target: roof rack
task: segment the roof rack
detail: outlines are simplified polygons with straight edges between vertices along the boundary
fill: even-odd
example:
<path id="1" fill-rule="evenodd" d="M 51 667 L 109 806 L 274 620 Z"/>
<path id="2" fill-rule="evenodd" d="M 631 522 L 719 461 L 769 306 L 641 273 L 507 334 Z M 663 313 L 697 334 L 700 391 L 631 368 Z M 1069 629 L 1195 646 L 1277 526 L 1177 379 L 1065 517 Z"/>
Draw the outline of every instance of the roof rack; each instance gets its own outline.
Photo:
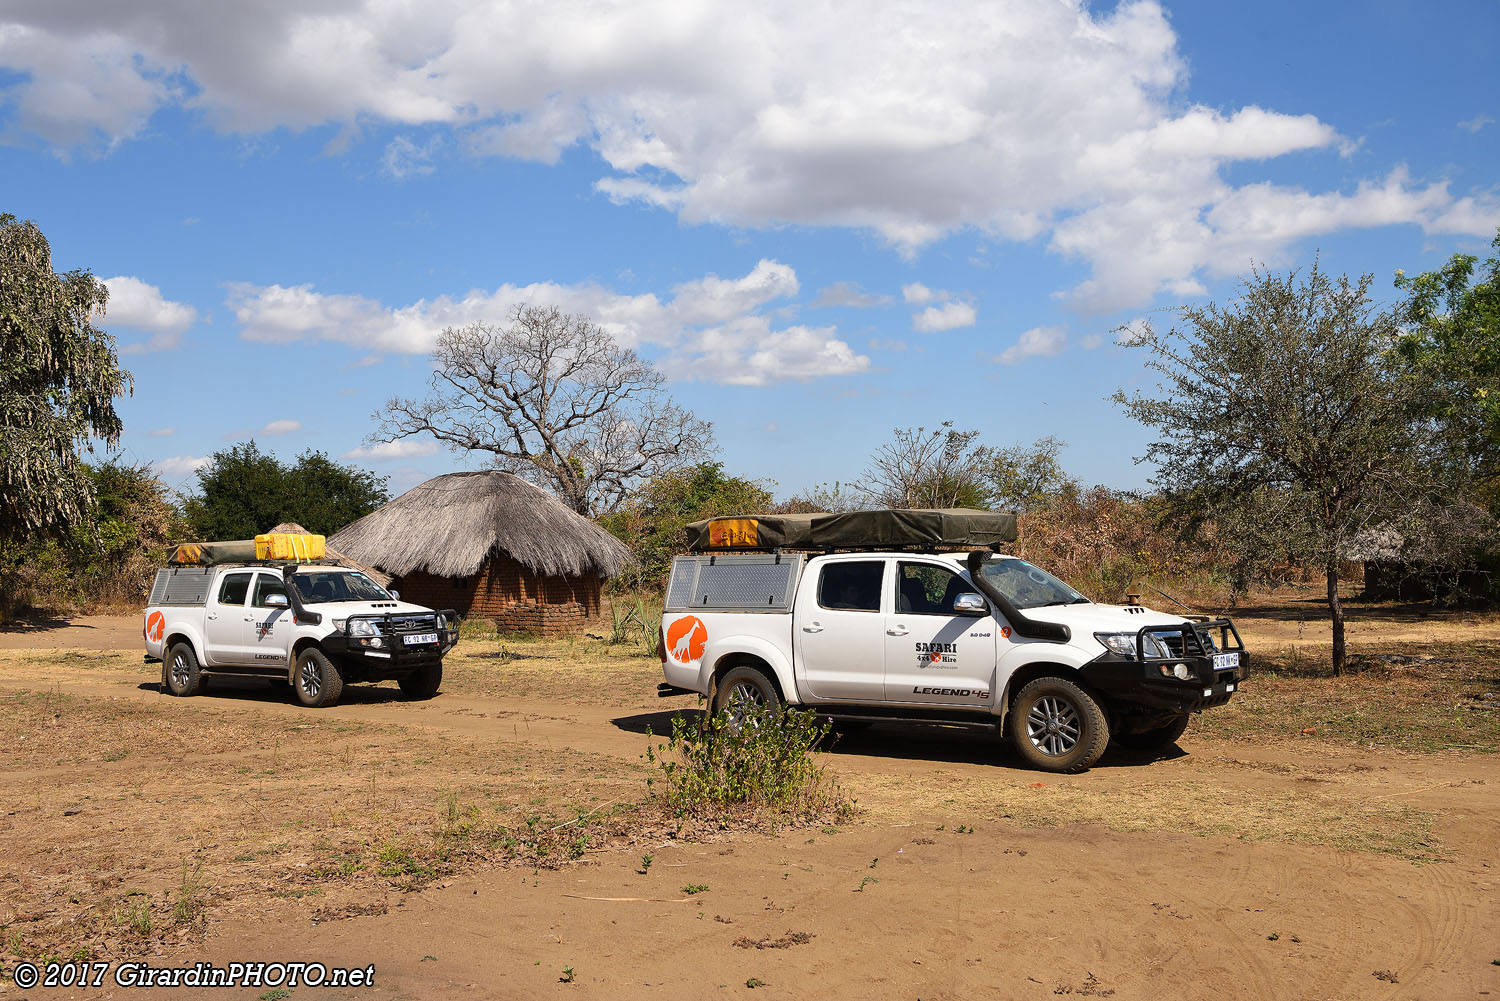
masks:
<path id="1" fill-rule="evenodd" d="M 731 552 L 795 550 L 956 549 L 999 546 L 1017 539 L 1016 514 L 965 508 L 945 509 L 878 509 L 852 512 L 785 515 L 749 515 L 709 519 L 686 525 L 686 541 L 689 552 Z"/>

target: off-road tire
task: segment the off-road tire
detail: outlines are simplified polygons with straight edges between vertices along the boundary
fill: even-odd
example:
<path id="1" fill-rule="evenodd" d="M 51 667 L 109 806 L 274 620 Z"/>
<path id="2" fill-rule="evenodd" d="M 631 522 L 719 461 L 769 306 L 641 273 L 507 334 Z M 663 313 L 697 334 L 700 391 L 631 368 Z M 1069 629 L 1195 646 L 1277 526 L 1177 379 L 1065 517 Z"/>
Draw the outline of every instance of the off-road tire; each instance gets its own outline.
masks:
<path id="1" fill-rule="evenodd" d="M 438 693 L 442 680 L 442 664 L 437 664 L 415 671 L 406 677 L 399 679 L 398 683 L 403 694 L 408 700 L 429 700 Z"/>
<path id="2" fill-rule="evenodd" d="M 298 701 L 305 707 L 320 708 L 336 704 L 342 692 L 343 680 L 337 668 L 323 651 L 315 647 L 308 647 L 297 658 L 293 686 Z"/>
<path id="3" fill-rule="evenodd" d="M 169 649 L 163 665 L 163 681 L 166 691 L 175 696 L 183 697 L 199 695 L 203 693 L 206 687 L 206 678 L 201 669 L 191 645 L 186 642 L 179 642 Z"/>
<path id="4" fill-rule="evenodd" d="M 1042 677 L 1022 687 L 1011 706 L 1006 729 L 1012 746 L 1026 763 L 1037 769 L 1059 773 L 1075 773 L 1087 770 L 1103 755 L 1110 738 L 1107 718 L 1098 703 L 1075 683 L 1059 677 Z"/>
<path id="5" fill-rule="evenodd" d="M 1119 733 L 1113 738 L 1120 746 L 1133 751 L 1149 752 L 1162 750 L 1173 745 L 1182 735 L 1188 726 L 1189 714 L 1183 713 L 1167 724 L 1144 731 L 1132 733 Z"/>
<path id="6" fill-rule="evenodd" d="M 763 706 L 766 710 L 775 711 L 781 707 L 782 701 L 774 682 L 760 669 L 748 666 L 741 666 L 730 669 L 715 686 L 712 710 L 715 715 L 724 714 L 728 717 L 730 725 L 736 728 L 743 722 L 742 706 L 753 705 Z"/>

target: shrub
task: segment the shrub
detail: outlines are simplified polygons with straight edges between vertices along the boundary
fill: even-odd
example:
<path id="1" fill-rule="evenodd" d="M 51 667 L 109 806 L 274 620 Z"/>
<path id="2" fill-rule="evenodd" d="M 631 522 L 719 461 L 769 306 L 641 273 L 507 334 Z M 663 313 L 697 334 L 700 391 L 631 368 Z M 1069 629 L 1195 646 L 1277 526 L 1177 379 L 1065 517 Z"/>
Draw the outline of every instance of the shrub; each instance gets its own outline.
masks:
<path id="1" fill-rule="evenodd" d="M 674 816 L 714 821 L 724 825 L 735 819 L 772 825 L 841 819 L 853 811 L 850 803 L 812 755 L 814 747 L 830 733 L 831 724 L 811 711 L 754 709 L 742 726 L 735 727 L 723 714 L 691 719 L 681 715 L 675 717 L 669 742 L 648 748 L 645 759 L 657 768 L 660 781 L 648 779 Z"/>

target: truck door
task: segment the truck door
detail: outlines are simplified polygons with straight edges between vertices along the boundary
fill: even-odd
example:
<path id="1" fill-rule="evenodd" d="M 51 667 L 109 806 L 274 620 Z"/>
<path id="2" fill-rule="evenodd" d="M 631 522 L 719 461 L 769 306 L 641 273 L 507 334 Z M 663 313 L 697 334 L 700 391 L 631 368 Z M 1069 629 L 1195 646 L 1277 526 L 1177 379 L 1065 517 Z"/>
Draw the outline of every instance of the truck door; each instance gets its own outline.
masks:
<path id="1" fill-rule="evenodd" d="M 286 587 L 281 574 L 262 571 L 257 574 L 250 602 L 251 616 L 246 644 L 250 662 L 257 666 L 285 668 L 292 620 L 292 611 L 286 604 Z M 267 599 L 274 595 L 281 595 L 283 602 L 275 605 Z"/>
<path id="2" fill-rule="evenodd" d="M 220 579 L 217 590 L 208 603 L 205 616 L 205 659 L 208 666 L 242 665 L 253 662 L 250 652 L 247 648 L 252 616 L 247 604 L 253 573 L 249 571 L 225 573 Z"/>
<path id="3" fill-rule="evenodd" d="M 960 575 L 936 562 L 896 560 L 894 607 L 884 615 L 884 693 L 886 701 L 989 709 L 994 700 L 993 685 L 996 666 L 998 624 L 992 614 L 981 617 L 954 615 L 952 611 L 955 596 L 977 591 Z"/>
<path id="4" fill-rule="evenodd" d="M 794 616 L 794 652 L 797 677 L 812 698 L 821 701 L 878 702 L 884 698 L 883 635 L 881 625 L 881 610 L 889 560 L 867 558 L 826 558 L 815 562 L 799 584 Z"/>

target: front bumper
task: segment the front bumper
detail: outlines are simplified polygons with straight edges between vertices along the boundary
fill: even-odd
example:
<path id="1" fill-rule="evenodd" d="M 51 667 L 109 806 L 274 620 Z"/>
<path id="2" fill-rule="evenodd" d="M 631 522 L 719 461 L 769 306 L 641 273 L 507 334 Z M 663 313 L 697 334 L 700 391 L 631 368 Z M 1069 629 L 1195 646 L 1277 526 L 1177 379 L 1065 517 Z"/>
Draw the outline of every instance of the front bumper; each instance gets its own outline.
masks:
<path id="1" fill-rule="evenodd" d="M 1226 704 L 1251 673 L 1251 660 L 1230 620 L 1223 619 L 1183 626 L 1179 656 L 1160 658 L 1145 658 L 1142 639 L 1138 636 L 1136 657 L 1107 651 L 1081 668 L 1081 673 L 1086 683 L 1116 703 L 1176 713 L 1201 711 Z M 1190 678 L 1183 680 L 1162 673 L 1163 665 L 1170 672 L 1178 664 L 1187 665 Z M 1214 655 L 1235 654 L 1238 662 L 1232 667 L 1216 668 Z M 1211 630 L 1219 630 L 1220 642 L 1217 647 L 1200 638 Z M 1188 637 L 1190 632 L 1200 637 L 1198 647 L 1203 653 L 1194 656 Z M 1151 632 L 1159 635 L 1167 631 L 1159 627 L 1144 627 L 1140 633 Z"/>
<path id="2" fill-rule="evenodd" d="M 1139 661 L 1109 652 L 1082 667 L 1081 673 L 1086 683 L 1115 702 L 1177 712 L 1196 712 L 1226 704 L 1250 674 L 1249 655 L 1240 651 L 1240 664 L 1232 669 L 1214 670 L 1212 657 L 1193 657 L 1154 659 Z M 1170 668 L 1179 663 L 1187 665 L 1192 676 L 1186 681 L 1161 675 L 1160 669 L 1163 664 Z"/>
<path id="3" fill-rule="evenodd" d="M 457 626 L 442 628 L 420 626 L 416 628 L 399 628 L 393 620 L 411 617 L 369 614 L 351 616 L 342 630 L 325 637 L 321 644 L 325 652 L 346 664 L 357 667 L 361 675 L 371 680 L 387 680 L 405 677 L 415 671 L 441 662 L 442 657 L 456 645 L 458 638 Z M 380 635 L 373 637 L 351 635 L 349 623 L 357 619 L 373 621 Z M 408 637 L 425 637 L 436 636 L 435 642 L 407 643 Z M 451 610 L 443 610 L 446 621 L 453 622 L 457 615 Z M 373 645 L 372 640 L 379 640 L 379 646 Z"/>

